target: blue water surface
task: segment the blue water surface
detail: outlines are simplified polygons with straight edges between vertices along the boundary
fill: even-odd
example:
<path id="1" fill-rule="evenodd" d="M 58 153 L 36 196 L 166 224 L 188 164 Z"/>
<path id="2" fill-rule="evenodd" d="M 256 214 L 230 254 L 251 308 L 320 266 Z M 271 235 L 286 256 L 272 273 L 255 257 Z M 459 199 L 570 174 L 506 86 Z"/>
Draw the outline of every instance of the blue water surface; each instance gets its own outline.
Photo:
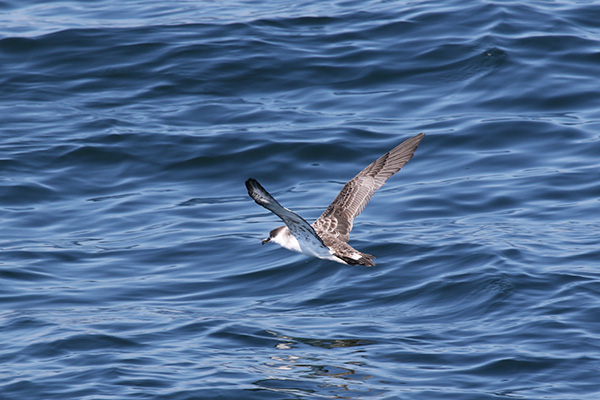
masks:
<path id="1" fill-rule="evenodd" d="M 0 399 L 599 399 L 600 386 L 600 5 L 594 1 L 289 1 L 21 1 L 0 1 Z M 280 202 L 311 221 L 323 211 L 348 179 L 395 145 L 421 131 L 427 134 L 412 160 L 378 192 L 354 225 L 350 245 L 377 258 L 375 267 L 348 266 L 303 256 L 260 241 L 281 221 L 247 197 L 244 180 L 256 177 Z"/>

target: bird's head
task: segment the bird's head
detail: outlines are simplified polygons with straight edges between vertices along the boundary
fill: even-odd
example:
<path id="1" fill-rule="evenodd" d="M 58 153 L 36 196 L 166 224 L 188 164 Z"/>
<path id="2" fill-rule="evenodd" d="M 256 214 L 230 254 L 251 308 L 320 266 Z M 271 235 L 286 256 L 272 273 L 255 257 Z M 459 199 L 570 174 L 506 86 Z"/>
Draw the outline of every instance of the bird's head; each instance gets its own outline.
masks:
<path id="1" fill-rule="evenodd" d="M 281 243 L 286 232 L 285 233 L 286 229 L 289 235 L 289 231 L 286 226 L 281 226 L 270 231 L 269 236 L 269 237 L 261 241 L 262 245 L 263 245 L 270 242 L 281 244 Z"/>

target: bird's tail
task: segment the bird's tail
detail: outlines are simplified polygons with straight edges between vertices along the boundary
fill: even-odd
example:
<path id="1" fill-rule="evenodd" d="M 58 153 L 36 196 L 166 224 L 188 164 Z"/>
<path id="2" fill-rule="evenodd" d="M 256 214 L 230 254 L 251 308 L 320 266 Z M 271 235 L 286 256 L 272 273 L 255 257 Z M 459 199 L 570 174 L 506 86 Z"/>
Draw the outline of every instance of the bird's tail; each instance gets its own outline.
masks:
<path id="1" fill-rule="evenodd" d="M 371 267 L 376 265 L 373 261 L 376 257 L 372 255 L 364 253 L 359 252 L 357 253 L 361 256 L 360 257 L 356 259 L 354 258 L 337 255 L 335 256 L 340 258 L 345 262 L 350 265 L 362 265 Z"/>

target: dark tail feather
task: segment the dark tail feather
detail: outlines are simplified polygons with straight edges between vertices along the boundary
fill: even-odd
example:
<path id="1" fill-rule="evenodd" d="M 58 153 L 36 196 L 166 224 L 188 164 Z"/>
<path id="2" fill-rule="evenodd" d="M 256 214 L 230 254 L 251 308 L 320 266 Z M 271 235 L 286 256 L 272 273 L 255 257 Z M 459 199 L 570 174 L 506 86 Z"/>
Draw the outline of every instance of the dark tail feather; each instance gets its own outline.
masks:
<path id="1" fill-rule="evenodd" d="M 364 253 L 360 253 L 361 257 L 357 260 L 353 259 L 353 258 L 336 255 L 336 257 L 340 258 L 345 262 L 350 265 L 362 265 L 371 267 L 377 265 L 371 260 L 377 257 L 375 257 L 369 254 Z"/>

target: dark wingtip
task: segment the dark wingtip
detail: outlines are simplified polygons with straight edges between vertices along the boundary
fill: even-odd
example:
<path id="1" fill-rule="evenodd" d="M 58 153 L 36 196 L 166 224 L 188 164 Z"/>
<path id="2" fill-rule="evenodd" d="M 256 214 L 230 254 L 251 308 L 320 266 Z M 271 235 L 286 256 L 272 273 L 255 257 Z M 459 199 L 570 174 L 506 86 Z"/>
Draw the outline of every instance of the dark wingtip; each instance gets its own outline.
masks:
<path id="1" fill-rule="evenodd" d="M 426 134 L 422 132 L 418 134 L 413 137 L 413 139 L 418 139 L 418 141 L 417 146 L 426 135 Z"/>
<path id="2" fill-rule="evenodd" d="M 406 140 L 409 141 L 412 139 L 414 141 L 416 140 L 418 147 L 418 145 L 426 135 L 426 134 L 422 132 Z"/>
<path id="3" fill-rule="evenodd" d="M 250 178 L 245 181 L 245 185 L 249 193 L 256 187 L 258 183 L 259 182 L 252 178 Z"/>

